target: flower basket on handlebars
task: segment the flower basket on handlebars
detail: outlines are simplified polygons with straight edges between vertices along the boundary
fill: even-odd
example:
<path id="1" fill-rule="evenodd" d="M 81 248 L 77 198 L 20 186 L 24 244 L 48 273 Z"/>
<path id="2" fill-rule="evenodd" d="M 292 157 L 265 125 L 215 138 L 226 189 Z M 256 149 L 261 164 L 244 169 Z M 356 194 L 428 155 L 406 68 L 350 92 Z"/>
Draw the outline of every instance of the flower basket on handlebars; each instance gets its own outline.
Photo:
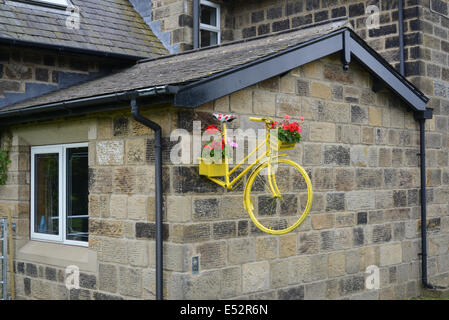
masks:
<path id="1" fill-rule="evenodd" d="M 305 118 L 301 117 L 301 122 L 295 121 L 290 121 L 291 119 L 290 115 L 285 115 L 284 120 L 280 122 L 273 121 L 270 128 L 278 130 L 278 151 L 285 151 L 294 149 L 297 143 L 301 142 L 302 125 Z"/>
<path id="2" fill-rule="evenodd" d="M 296 144 L 297 143 L 292 143 L 292 144 L 284 142 L 279 141 L 278 148 L 279 151 L 284 151 L 293 150 L 295 148 Z"/>

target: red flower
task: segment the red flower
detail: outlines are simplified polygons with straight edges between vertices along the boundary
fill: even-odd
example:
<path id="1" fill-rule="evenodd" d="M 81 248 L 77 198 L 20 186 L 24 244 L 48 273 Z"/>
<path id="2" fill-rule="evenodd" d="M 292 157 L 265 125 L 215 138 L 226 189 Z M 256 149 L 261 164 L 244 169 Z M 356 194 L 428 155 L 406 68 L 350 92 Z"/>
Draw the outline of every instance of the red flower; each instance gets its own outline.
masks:
<path id="1" fill-rule="evenodd" d="M 218 128 L 214 125 L 209 125 L 208 127 L 207 125 L 206 132 L 208 134 L 218 134 L 219 132 Z"/>

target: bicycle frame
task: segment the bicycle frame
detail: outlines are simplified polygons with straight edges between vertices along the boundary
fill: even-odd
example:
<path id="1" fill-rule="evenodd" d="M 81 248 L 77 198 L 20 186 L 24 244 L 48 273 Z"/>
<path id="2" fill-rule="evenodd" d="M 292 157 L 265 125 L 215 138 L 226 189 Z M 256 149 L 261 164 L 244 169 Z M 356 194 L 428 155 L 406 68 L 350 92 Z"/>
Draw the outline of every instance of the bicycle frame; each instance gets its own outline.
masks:
<path id="1" fill-rule="evenodd" d="M 271 162 L 272 158 L 278 158 L 286 155 L 287 154 L 278 155 L 275 157 L 271 157 L 270 133 L 267 129 L 267 134 L 265 140 L 261 143 L 247 156 L 242 160 L 231 170 L 229 170 L 229 159 L 225 156 L 225 162 L 226 172 L 224 177 L 225 181 L 212 177 L 207 177 L 212 181 L 217 184 L 229 190 L 232 190 L 236 184 L 238 182 L 256 166 L 261 163 L 263 159 L 268 159 L 269 162 Z M 253 155 L 261 149 L 265 145 L 268 147 L 265 153 L 258 158 L 245 169 L 236 177 L 231 181 L 230 176 L 237 170 Z M 271 172 L 268 173 L 269 177 L 269 184 L 273 194 L 278 196 L 279 192 L 276 186 L 273 186 L 271 179 Z M 227 143 L 227 127 L 225 122 L 223 125 L 223 135 L 226 146 Z M 269 172 L 270 170 L 271 166 L 269 166 Z"/>

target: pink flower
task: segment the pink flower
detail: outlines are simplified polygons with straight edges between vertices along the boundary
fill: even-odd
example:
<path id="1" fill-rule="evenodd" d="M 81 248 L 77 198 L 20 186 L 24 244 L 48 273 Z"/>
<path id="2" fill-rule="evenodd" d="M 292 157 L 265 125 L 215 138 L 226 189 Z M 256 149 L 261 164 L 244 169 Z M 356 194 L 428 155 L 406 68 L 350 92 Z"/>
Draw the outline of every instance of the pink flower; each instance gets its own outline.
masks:
<path id="1" fill-rule="evenodd" d="M 300 116 L 300 120 L 303 121 L 306 119 L 302 116 L 301 118 Z"/>
<path id="2" fill-rule="evenodd" d="M 286 116 L 285 114 L 284 119 L 290 120 L 291 118 L 291 116 L 287 115 Z"/>
<path id="3" fill-rule="evenodd" d="M 238 144 L 236 142 L 232 141 L 231 140 L 228 136 L 227 141 L 228 143 L 231 147 L 236 148 L 238 147 Z"/>

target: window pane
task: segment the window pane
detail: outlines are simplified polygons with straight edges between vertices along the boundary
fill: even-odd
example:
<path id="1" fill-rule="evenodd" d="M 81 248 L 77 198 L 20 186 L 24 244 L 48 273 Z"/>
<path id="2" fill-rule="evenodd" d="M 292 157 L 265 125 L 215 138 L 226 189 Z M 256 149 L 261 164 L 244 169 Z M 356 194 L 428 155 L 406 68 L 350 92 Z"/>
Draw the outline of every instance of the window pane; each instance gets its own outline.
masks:
<path id="1" fill-rule="evenodd" d="M 53 4 L 60 5 L 62 5 L 67 6 L 68 4 L 69 3 L 65 0 L 34 0 L 34 1 Z"/>
<path id="2" fill-rule="evenodd" d="M 210 25 L 215 27 L 219 27 L 217 25 L 217 9 L 215 8 L 203 5 L 201 5 L 201 15 L 200 22 L 204 24 Z"/>
<path id="3" fill-rule="evenodd" d="M 67 149 L 67 218 L 66 225 L 67 229 L 66 240 L 84 241 L 88 242 L 88 147 L 83 147 L 81 148 L 75 148 Z"/>
<path id="4" fill-rule="evenodd" d="M 211 46 L 213 45 L 217 45 L 218 43 L 218 33 L 216 32 L 209 31 L 205 30 L 201 30 L 200 39 L 201 37 L 201 42 L 200 46 L 203 47 Z"/>
<path id="5" fill-rule="evenodd" d="M 35 155 L 35 207 L 34 228 L 35 232 L 44 234 L 57 235 L 59 234 L 59 210 L 58 206 L 59 202 L 59 153 L 53 153 L 51 154 L 39 154 Z"/>

